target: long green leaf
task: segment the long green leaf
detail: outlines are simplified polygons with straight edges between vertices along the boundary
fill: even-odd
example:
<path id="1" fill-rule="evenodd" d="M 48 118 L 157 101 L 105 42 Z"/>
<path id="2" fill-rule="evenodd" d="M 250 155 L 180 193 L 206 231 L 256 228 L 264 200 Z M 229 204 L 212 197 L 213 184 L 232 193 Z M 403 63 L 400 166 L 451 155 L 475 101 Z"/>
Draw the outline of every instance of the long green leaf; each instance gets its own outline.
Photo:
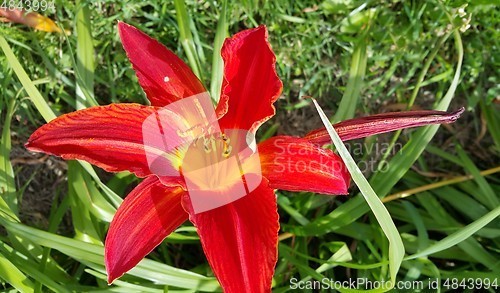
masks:
<path id="1" fill-rule="evenodd" d="M 420 204 L 429 214 L 436 223 L 441 225 L 444 227 L 458 227 L 460 232 L 462 227 L 455 218 L 453 218 L 437 199 L 439 195 L 437 193 L 434 197 L 430 192 L 422 192 L 417 198 Z M 495 267 L 496 263 L 493 258 L 493 254 L 486 249 L 474 238 L 464 238 L 463 241 L 457 244 L 463 252 L 467 254 L 476 261 L 491 269 Z M 454 230 L 446 229 L 442 231 L 449 235 L 455 232 Z"/>
<path id="2" fill-rule="evenodd" d="M 66 289 L 61 285 L 56 282 L 56 281 L 65 283 L 63 279 L 59 279 L 55 275 L 49 274 L 45 271 L 43 272 L 37 269 L 37 263 L 31 260 L 27 260 L 25 255 L 20 254 L 20 253 L 11 247 L 1 241 L 0 242 L 0 250 L 4 255 L 8 257 L 11 262 L 19 269 L 31 277 L 39 282 L 40 286 L 38 289 L 35 289 L 36 292 L 41 292 L 39 288 L 43 284 L 49 288 L 56 292 L 70 292 Z"/>
<path id="3" fill-rule="evenodd" d="M 94 51 L 93 40 L 91 32 L 90 10 L 87 3 L 81 0 L 77 0 L 76 5 L 77 9 L 76 18 L 77 45 L 76 52 L 76 75 L 77 79 L 76 94 L 76 106 L 77 110 L 86 108 L 88 106 L 96 106 L 97 104 L 94 97 Z"/>
<path id="4" fill-rule="evenodd" d="M 85 184 L 81 175 L 83 168 L 74 161 L 70 161 L 68 164 L 68 196 L 70 197 L 70 201 L 72 220 L 75 232 L 75 238 L 86 242 L 98 244 L 101 243 L 100 238 L 90 214 L 89 207 L 86 202 L 82 202 L 81 198 L 85 198 L 84 194 L 79 195 L 77 194 L 85 192 Z"/>
<path id="5" fill-rule="evenodd" d="M 496 110 L 495 109 L 495 105 L 493 104 L 488 104 L 483 100 L 481 100 L 479 104 L 480 104 L 481 111 L 483 114 L 487 122 L 486 124 L 492 137 L 494 141 L 496 146 L 497 152 L 500 152 L 500 118 Z"/>
<path id="6" fill-rule="evenodd" d="M 492 221 L 500 217 L 500 206 L 485 215 L 479 219 L 473 222 L 462 229 L 450 235 L 438 242 L 415 254 L 409 256 L 404 259 L 409 260 L 431 255 L 434 253 L 445 250 L 457 244 L 462 242 L 478 231 Z M 500 269 L 500 262 L 497 262 L 497 269 Z"/>
<path id="7" fill-rule="evenodd" d="M 12 51 L 12 50 L 4 38 L 0 34 L 0 46 L 6 55 L 10 65 L 13 69 L 29 96 L 35 106 L 46 122 L 49 122 L 57 117 L 36 87 L 25 71 Z M 113 204 L 114 207 L 118 207 L 122 200 L 119 196 L 106 186 L 100 179 L 90 164 L 83 161 L 78 161 L 94 180 L 107 196 L 109 201 Z"/>
<path id="8" fill-rule="evenodd" d="M 358 103 L 362 87 L 364 76 L 366 72 L 367 58 L 367 40 L 362 37 L 356 44 L 352 57 L 349 77 L 345 91 L 333 120 L 336 122 L 348 119 L 353 118 L 355 113 L 356 107 Z"/>
<path id="9" fill-rule="evenodd" d="M 0 141 L 0 195 L 5 201 L 15 215 L 18 215 L 18 210 L 16 188 L 14 178 L 14 172 L 10 161 L 11 145 L 11 121 L 16 101 L 13 99 L 5 106 L 7 106 L 5 118 L 5 121 L 3 125 L 2 133 Z"/>
<path id="10" fill-rule="evenodd" d="M 34 292 L 34 286 L 31 280 L 26 277 L 16 266 L 1 254 L 0 255 L 0 278 L 4 280 L 10 284 L 15 288 L 21 292 L 28 292 L 26 293 Z"/>
<path id="11" fill-rule="evenodd" d="M 479 191 L 475 194 L 477 199 L 486 206 L 491 209 L 500 205 L 500 201 L 497 194 L 496 194 L 483 176 L 481 176 L 480 172 L 473 162 L 465 152 L 461 146 L 457 145 L 456 149 L 459 157 L 463 163 L 464 166 L 470 174 L 472 174 L 475 180 L 479 187 Z"/>
<path id="12" fill-rule="evenodd" d="M 226 18 L 227 0 L 223 0 L 222 4 L 222 8 L 220 12 L 217 27 L 214 43 L 214 48 L 212 60 L 211 82 L 210 86 L 212 98 L 216 105 L 220 98 L 222 82 L 224 70 L 223 61 L 221 55 L 221 50 L 224 40 L 228 34 L 228 24 Z"/>
<path id="13" fill-rule="evenodd" d="M 19 223 L 13 222 L 2 213 L 0 213 L 0 222 L 8 231 L 12 231 L 24 238 L 42 245 L 59 251 L 69 256 L 94 269 L 104 272 L 104 247 L 100 245 L 89 243 L 74 239 L 61 236 L 33 228 Z M 156 282 L 154 283 L 189 289 L 195 289 L 199 291 L 213 291 L 219 288 L 218 283 L 214 278 L 210 278 L 184 270 L 171 267 L 148 259 L 144 259 L 133 269 L 128 274 Z"/>
<path id="14" fill-rule="evenodd" d="M 56 118 L 56 116 L 48 104 L 40 93 L 35 86 L 21 65 L 7 42 L 4 37 L 0 35 L 0 46 L 7 58 L 8 62 L 16 74 L 24 88 L 28 94 L 34 104 L 42 116 L 47 122 L 52 120 Z"/>
<path id="15" fill-rule="evenodd" d="M 181 43 L 184 49 L 188 59 L 191 68 L 195 74 L 199 79 L 203 81 L 201 73 L 201 66 L 191 30 L 191 19 L 187 11 L 184 0 L 174 0 L 175 7 L 180 36 Z"/>
<path id="16" fill-rule="evenodd" d="M 80 165 L 74 164 L 71 162 L 71 167 L 77 169 L 74 171 L 69 169 L 67 173 L 71 174 L 71 181 L 68 174 L 68 181 L 73 191 L 85 208 L 87 208 L 90 213 L 100 220 L 106 222 L 111 222 L 116 210 L 109 202 L 105 201 L 101 193 L 94 185 L 90 177 Z"/>
<path id="17" fill-rule="evenodd" d="M 354 181 L 360 190 L 365 199 L 368 204 L 389 241 L 389 262 L 391 279 L 395 285 L 397 273 L 402 262 L 405 252 L 403 243 L 398 231 L 389 213 L 364 176 L 342 141 L 325 114 L 314 98 L 313 102 L 320 116 L 320 117 L 328 132 L 336 149 L 346 165 Z"/>

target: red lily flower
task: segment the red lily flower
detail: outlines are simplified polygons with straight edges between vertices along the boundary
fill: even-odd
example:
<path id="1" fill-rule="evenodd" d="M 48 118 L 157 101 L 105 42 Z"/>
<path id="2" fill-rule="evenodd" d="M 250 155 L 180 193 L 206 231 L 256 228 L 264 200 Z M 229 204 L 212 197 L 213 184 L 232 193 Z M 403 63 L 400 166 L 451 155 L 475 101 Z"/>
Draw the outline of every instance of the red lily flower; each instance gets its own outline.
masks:
<path id="1" fill-rule="evenodd" d="M 166 48 L 134 27 L 120 22 L 118 26 L 123 46 L 152 105 L 123 104 L 95 107 L 63 115 L 38 129 L 30 138 L 26 145 L 30 150 L 54 154 L 64 158 L 85 160 L 110 172 L 128 170 L 145 179 L 126 197 L 111 223 L 105 242 L 105 260 L 109 284 L 131 269 L 188 218 L 196 226 L 207 259 L 223 289 L 228 292 L 269 292 L 276 262 L 279 222 L 274 189 L 315 192 L 334 195 L 347 194 L 350 178 L 340 158 L 330 150 L 323 149 L 318 146 L 329 142 L 323 129 L 313 132 L 303 138 L 284 136 L 274 137 L 258 144 L 259 170 L 248 171 L 246 165 L 223 176 L 219 174 L 210 175 L 208 184 L 222 196 L 238 182 L 243 182 L 248 192 L 245 196 L 201 212 L 197 211 L 185 176 L 186 170 L 208 166 L 214 155 L 217 162 L 223 161 L 229 153 L 246 149 L 249 143 L 239 136 L 228 138 L 225 134 L 235 129 L 243 130 L 244 137 L 252 136 L 263 123 L 275 114 L 274 103 L 282 92 L 282 84 L 275 71 L 275 57 L 267 40 L 267 28 L 263 26 L 243 31 L 225 41 L 221 52 L 225 66 L 221 98 L 210 121 L 218 128 L 218 135 L 211 134 L 206 128 L 195 135 L 190 133 L 194 142 L 186 148 L 176 148 L 165 156 L 158 169 L 148 158 L 150 144 L 145 146 L 145 133 L 156 127 L 174 135 L 165 137 L 180 146 L 183 142 L 185 129 L 175 132 L 176 127 L 184 127 L 170 118 L 177 115 L 175 111 L 169 116 L 162 116 L 157 125 L 144 123 L 150 118 L 159 117 L 162 108 L 207 92 L 185 63 Z M 417 111 L 419 112 L 395 113 L 345 121 L 335 126 L 341 137 L 347 140 L 408 127 L 439 123 L 450 123 L 457 119 L 461 112 Z M 261 176 L 256 185 L 250 189 L 248 175 L 259 171 Z M 201 149 L 195 143 L 204 140 Z M 187 155 L 196 158 L 186 162 Z M 165 168 L 168 172 L 158 174 Z"/>

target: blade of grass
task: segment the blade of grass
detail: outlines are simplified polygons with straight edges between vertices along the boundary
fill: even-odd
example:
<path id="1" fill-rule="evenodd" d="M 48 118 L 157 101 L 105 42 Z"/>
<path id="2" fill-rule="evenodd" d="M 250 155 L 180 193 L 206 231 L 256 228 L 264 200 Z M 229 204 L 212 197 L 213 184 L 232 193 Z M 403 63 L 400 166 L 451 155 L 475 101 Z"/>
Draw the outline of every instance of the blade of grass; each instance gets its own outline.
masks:
<path id="1" fill-rule="evenodd" d="M 95 105 L 94 90 L 94 53 L 93 40 L 91 32 L 90 10 L 87 3 L 81 0 L 77 0 L 76 3 L 77 10 L 76 17 L 76 26 L 77 38 L 76 57 L 77 80 L 76 93 L 76 109 L 78 110 L 83 109 L 91 105 Z M 86 99 L 88 94 L 90 99 Z"/>
<path id="2" fill-rule="evenodd" d="M 85 194 L 77 195 L 85 191 L 85 184 L 81 175 L 83 171 L 82 167 L 78 165 L 78 163 L 74 161 L 68 161 L 68 196 L 71 198 L 70 203 L 72 219 L 75 232 L 75 238 L 83 241 L 97 244 L 101 243 L 99 235 L 95 227 L 91 217 L 88 205 L 80 200 L 80 197 L 85 197 Z"/>
<path id="3" fill-rule="evenodd" d="M 40 285 L 42 284 L 53 290 L 55 292 L 71 292 L 56 282 L 56 280 L 60 282 L 62 281 L 55 276 L 41 271 L 37 269 L 38 265 L 37 263 L 31 260 L 27 260 L 25 255 L 22 255 L 14 249 L 1 241 L 0 242 L 0 250 L 1 254 L 8 256 L 12 262 L 16 267 L 24 272 L 37 281 Z M 40 287 L 34 289 L 35 292 L 43 292 Z"/>
<path id="4" fill-rule="evenodd" d="M 93 244 L 43 231 L 18 223 L 12 221 L 4 213 L 0 213 L 0 223 L 9 231 L 15 231 L 16 234 L 24 238 L 42 245 L 59 251 L 69 256 L 94 269 L 104 272 L 104 249 L 102 245 Z M 144 259 L 133 269 L 128 273 L 160 284 L 169 285 L 181 288 L 194 289 L 201 291 L 214 291 L 219 287 L 217 282 L 214 278 L 210 278 L 188 271 L 171 267 L 148 259 Z"/>
<path id="5" fill-rule="evenodd" d="M 57 205 L 59 197 L 57 193 L 55 197 L 54 197 L 50 211 L 48 232 L 55 233 L 57 232 L 57 229 L 63 219 L 65 213 L 68 211 L 70 198 L 68 197 L 63 197 L 61 204 Z M 43 247 L 43 254 L 39 266 L 38 266 L 40 271 L 43 275 L 47 275 L 47 267 L 49 263 L 50 257 L 51 249 L 47 247 Z M 37 292 L 41 292 L 42 282 L 38 281 L 37 280 L 36 289 Z M 61 278 L 54 278 L 61 282 Z"/>
<path id="6" fill-rule="evenodd" d="M 25 71 L 12 51 L 12 50 L 1 34 L 0 37 L 0 47 L 4 52 L 10 65 L 13 69 L 24 88 L 35 106 L 46 122 L 49 122 L 57 117 L 36 87 Z M 90 164 L 83 161 L 78 161 L 94 180 L 102 190 L 103 190 L 109 201 L 113 206 L 117 207 L 121 204 L 122 199 L 102 182 Z"/>
<path id="7" fill-rule="evenodd" d="M 4 37 L 0 35 L 0 46 L 7 58 L 6 58 L 11 67 L 14 71 L 34 104 L 42 116 L 47 122 L 57 118 L 53 111 L 40 93 L 35 86 L 21 65 L 7 42 Z"/>
<path id="8" fill-rule="evenodd" d="M 224 40 L 228 34 L 228 24 L 226 18 L 227 0 L 223 0 L 221 5 L 222 7 L 219 15 L 219 19 L 217 24 L 217 28 L 214 41 L 214 47 L 212 61 L 212 66 L 210 90 L 213 101 L 217 104 L 220 98 L 223 75 L 224 68 L 222 59 L 221 54 L 221 50 Z"/>
<path id="9" fill-rule="evenodd" d="M 418 250 L 422 250 L 423 248 L 428 246 L 429 238 L 429 236 L 425 226 L 424 222 L 417 209 L 413 204 L 408 201 L 404 201 L 403 205 L 409 216 L 412 220 L 413 225 L 414 224 L 418 234 Z"/>
<path id="10" fill-rule="evenodd" d="M 348 246 L 343 242 L 335 242 L 331 243 L 327 243 L 331 246 L 332 245 L 339 247 L 333 255 L 328 259 L 326 263 L 321 264 L 316 270 L 316 272 L 321 273 L 322 273 L 335 267 L 339 265 L 334 263 L 337 262 L 347 262 L 352 261 L 352 255 L 350 251 Z"/>
<path id="11" fill-rule="evenodd" d="M 139 284 L 132 284 L 127 282 L 121 281 L 118 279 L 113 282 L 113 286 L 114 285 L 118 288 L 119 292 L 142 292 L 147 293 L 145 292 L 158 293 L 165 293 L 165 291 L 161 289 L 154 288 L 143 286 Z M 95 277 L 104 281 L 107 281 L 107 275 L 94 270 L 88 269 L 84 270 L 91 275 L 95 276 Z M 168 290 L 168 292 L 176 292 L 174 291 Z"/>
<path id="12" fill-rule="evenodd" d="M 455 227 L 459 229 L 456 231 L 462 231 L 463 227 L 453 216 L 449 214 L 447 209 L 444 208 L 438 200 L 439 194 L 432 194 L 428 192 L 424 192 L 419 195 L 418 200 L 421 206 L 427 211 L 434 221 L 436 223 L 445 227 Z M 496 265 L 493 255 L 474 238 L 469 238 L 467 237 L 461 240 L 464 240 L 456 244 L 461 248 L 463 252 L 467 254 L 476 261 L 491 269 L 493 269 Z M 449 235 L 456 233 L 454 230 L 444 229 L 443 232 Z"/>
<path id="13" fill-rule="evenodd" d="M 71 166 L 77 168 L 77 172 L 69 169 L 67 174 L 71 173 L 72 177 L 70 182 L 68 175 L 68 180 L 80 203 L 93 215 L 100 220 L 106 222 L 111 222 L 112 219 L 116 211 L 102 196 L 99 190 L 94 186 L 90 176 L 78 165 L 71 163 Z"/>
<path id="14" fill-rule="evenodd" d="M 103 183 L 93 168 L 89 163 L 82 161 L 78 161 L 80 164 L 87 172 L 102 190 L 106 196 L 108 201 L 116 208 L 118 208 L 123 200 L 120 196 L 119 196 L 111 189 L 105 184 Z"/>
<path id="15" fill-rule="evenodd" d="M 445 201 L 468 218 L 472 220 L 476 220 L 481 217 L 489 211 L 488 209 L 476 200 L 474 198 L 471 194 L 467 194 L 463 192 L 456 188 L 448 187 L 444 187 L 438 191 L 436 189 L 435 193 L 438 194 L 440 199 Z"/>
<path id="16" fill-rule="evenodd" d="M 87 4 L 77 1 L 76 4 L 77 9 L 76 18 L 77 43 L 76 54 L 76 62 L 72 59 L 75 66 L 76 78 L 76 110 L 82 109 L 88 106 L 97 106 L 94 96 L 94 56 L 93 39 L 91 33 L 90 11 Z M 68 173 L 69 195 L 71 199 L 71 205 L 73 221 L 77 238 L 96 243 L 100 242 L 98 234 L 91 219 L 89 210 L 90 206 L 85 204 L 78 196 L 83 190 L 79 188 L 74 188 L 73 185 L 81 181 L 76 178 L 83 170 L 80 166 L 70 163 L 68 167 Z"/>
<path id="17" fill-rule="evenodd" d="M 197 77 L 203 82 L 201 72 L 201 66 L 199 58 L 197 52 L 192 33 L 190 27 L 191 19 L 187 11 L 184 0 L 175 0 L 174 2 L 179 29 L 180 35 L 180 40 L 188 59 L 191 68 Z"/>
<path id="18" fill-rule="evenodd" d="M 35 35 L 33 35 L 31 40 L 34 45 L 36 51 L 43 61 L 44 66 L 53 78 L 61 81 L 69 87 L 74 88 L 75 84 L 73 80 L 70 79 L 57 68 L 54 63 L 55 60 L 51 60 L 47 52 L 44 51 L 41 45 L 42 40 L 38 39 Z M 74 100 L 73 103 L 74 105 Z"/>
<path id="19" fill-rule="evenodd" d="M 11 243 L 11 246 L 17 251 L 27 256 L 32 260 L 36 260 L 37 261 L 42 258 L 44 253 L 43 249 L 35 242 L 33 242 L 21 236 L 17 235 L 16 231 L 9 231 L 8 237 Z M 53 275 L 55 279 L 66 281 L 70 279 L 66 272 L 50 257 L 48 257 L 46 263 L 46 274 Z M 5 202 L 1 196 L 0 199 L 0 214 L 6 218 L 12 221 L 19 222 L 19 218 L 12 211 Z"/>
<path id="20" fill-rule="evenodd" d="M 17 267 L 17 266 L 10 261 L 6 258 L 0 252 L 0 277 L 15 288 L 21 292 L 34 292 L 34 286 L 31 280 L 24 275 Z"/>
<path id="21" fill-rule="evenodd" d="M 312 268 L 307 264 L 307 259 L 299 256 L 305 255 L 296 252 L 296 248 L 293 250 L 287 246 L 280 243 L 278 246 L 279 250 L 279 254 L 287 259 L 289 263 L 293 264 L 304 276 L 304 277 L 300 279 L 304 279 L 308 278 L 311 279 L 321 280 L 326 277 Z"/>
<path id="22" fill-rule="evenodd" d="M 206 63 L 206 59 L 204 51 L 204 44 L 201 42 L 196 24 L 194 20 L 190 16 L 189 21 L 190 19 L 189 25 L 190 23 L 190 31 L 192 32 L 193 36 L 193 40 L 196 50 L 197 55 L 195 56 L 199 59 L 200 69 L 205 67 Z"/>
<path id="23" fill-rule="evenodd" d="M 357 185 L 376 218 L 389 242 L 389 264 L 392 283 L 395 284 L 397 273 L 398 271 L 405 253 L 403 243 L 399 233 L 389 213 L 364 176 L 354 160 L 333 127 L 325 114 L 314 98 L 313 102 L 319 114 L 321 119 L 327 130 L 339 154 L 346 165 L 354 181 Z"/>
<path id="24" fill-rule="evenodd" d="M 412 195 L 425 191 L 434 189 L 445 186 L 462 182 L 473 179 L 475 178 L 471 175 L 464 175 L 466 176 L 461 176 L 429 184 L 410 189 L 392 194 L 386 197 L 381 200 L 385 203 L 398 199 L 405 198 Z M 485 176 L 500 172 L 500 166 L 493 168 L 479 172 L 479 176 Z"/>
<path id="25" fill-rule="evenodd" d="M 278 205 L 296 221 L 301 225 L 305 225 L 309 223 L 309 220 L 303 216 L 300 212 L 290 205 L 290 200 L 286 197 L 278 193 L 277 195 L 277 199 Z"/>
<path id="26" fill-rule="evenodd" d="M 419 213 L 425 226 L 428 231 L 437 232 L 443 234 L 448 234 L 453 233 L 463 228 L 460 220 L 460 222 L 448 215 L 444 215 L 448 221 L 440 221 L 431 216 L 428 211 L 425 211 L 420 208 Z M 393 204 L 387 207 L 394 219 L 408 224 L 406 225 L 402 224 L 401 229 L 406 231 L 410 229 L 408 225 L 414 226 L 413 219 L 409 216 L 407 211 L 399 205 Z M 486 227 L 477 232 L 478 236 L 484 239 L 494 239 L 500 236 L 500 229 L 492 227 L 498 226 L 498 222 L 495 220 L 495 224 L 490 227 Z M 489 211 L 485 211 L 473 221 L 487 213 Z M 436 209 L 442 208 L 441 206 L 437 206 Z M 433 204 L 428 207 L 434 208 Z M 424 192 L 423 197 L 427 196 Z M 440 194 L 436 195 L 440 198 Z M 337 233 L 338 229 L 334 232 Z M 427 201 L 427 198 L 423 199 Z M 467 221 L 465 218 L 463 221 Z M 461 199 L 459 198 L 455 200 Z"/>
<path id="27" fill-rule="evenodd" d="M 500 119 L 498 114 L 493 114 L 496 112 L 493 104 L 489 105 L 487 105 L 485 101 L 481 100 L 480 100 L 479 104 L 482 112 L 486 120 L 486 124 L 493 139 L 495 143 L 498 152 L 500 152 Z"/>
<path id="28" fill-rule="evenodd" d="M 35 105 L 45 119 L 48 120 L 55 118 L 55 115 L 50 107 L 39 92 L 24 70 L 8 44 L 0 34 L 0 46 L 7 58 L 8 62 L 18 77 L 21 83 Z M 36 259 L 42 257 L 43 251 L 37 244 L 22 238 L 13 233 L 8 235 L 15 249 L 26 251 L 28 255 Z M 8 215 L 13 219 L 19 220 L 14 212 L 18 208 L 14 206 L 14 210 L 4 201 L 2 196 L 0 203 L 0 210 Z M 48 270 L 59 273 L 59 279 L 66 279 L 67 277 L 63 269 L 58 266 L 54 260 L 51 257 L 48 262 Z M 7 156 L 6 158 L 10 165 L 10 160 Z M 2 148 L 4 145 L 2 142 Z"/>
<path id="29" fill-rule="evenodd" d="M 446 237 L 438 242 L 415 254 L 409 256 L 404 259 L 409 260 L 427 256 L 431 255 L 434 253 L 445 250 L 464 241 L 489 223 L 499 217 L 500 217 L 500 205 L 479 219 L 466 226 L 462 229 Z M 496 270 L 500 269 L 500 262 L 497 261 Z"/>
<path id="30" fill-rule="evenodd" d="M 353 118 L 360 95 L 362 87 L 364 76 L 366 72 L 367 58 L 367 39 L 361 38 L 357 43 L 352 56 L 350 72 L 346 88 L 338 109 L 334 117 L 332 122 L 337 122 L 348 119 Z"/>
<path id="31" fill-rule="evenodd" d="M 18 203 L 14 178 L 14 173 L 12 165 L 10 161 L 11 145 L 11 121 L 15 106 L 17 100 L 12 99 L 7 105 L 4 125 L 3 125 L 0 148 L 0 196 L 3 198 L 14 214 L 18 215 Z"/>
<path id="32" fill-rule="evenodd" d="M 437 259 L 459 260 L 460 261 L 469 262 L 471 263 L 476 261 L 468 255 L 463 253 L 462 249 L 456 246 L 454 246 L 445 250 L 439 251 L 432 255 L 432 258 Z M 406 252 L 414 254 L 418 253 L 422 250 L 418 242 L 419 241 L 417 236 L 405 233 L 401 234 L 404 243 Z M 429 246 L 439 242 L 434 240 L 429 240 Z M 405 265 L 405 261 L 403 261 L 403 265 Z M 420 260 L 424 260 L 421 257 Z"/>
<path id="33" fill-rule="evenodd" d="M 483 176 L 482 177 L 478 169 L 460 145 L 456 145 L 456 149 L 459 157 L 463 163 L 465 169 L 473 176 L 475 181 L 479 187 L 480 191 L 476 193 L 476 199 L 486 206 L 491 209 L 500 205 L 499 199 L 489 184 Z"/>

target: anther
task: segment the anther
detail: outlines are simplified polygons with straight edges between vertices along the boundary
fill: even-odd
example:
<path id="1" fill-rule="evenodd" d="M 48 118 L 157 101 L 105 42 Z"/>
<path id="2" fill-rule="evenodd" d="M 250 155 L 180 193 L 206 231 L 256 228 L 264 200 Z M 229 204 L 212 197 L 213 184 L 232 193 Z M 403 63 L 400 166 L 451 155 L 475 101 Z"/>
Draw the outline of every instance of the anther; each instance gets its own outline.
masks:
<path id="1" fill-rule="evenodd" d="M 208 139 L 204 137 L 203 140 L 204 140 L 203 145 L 204 149 L 206 153 L 210 153 L 212 149 L 211 146 L 210 141 L 211 143 L 211 139 Z"/>
<path id="2" fill-rule="evenodd" d="M 232 146 L 228 145 L 230 146 L 226 146 L 225 144 L 224 150 L 222 154 L 223 156 L 227 158 L 231 154 L 232 148 Z"/>

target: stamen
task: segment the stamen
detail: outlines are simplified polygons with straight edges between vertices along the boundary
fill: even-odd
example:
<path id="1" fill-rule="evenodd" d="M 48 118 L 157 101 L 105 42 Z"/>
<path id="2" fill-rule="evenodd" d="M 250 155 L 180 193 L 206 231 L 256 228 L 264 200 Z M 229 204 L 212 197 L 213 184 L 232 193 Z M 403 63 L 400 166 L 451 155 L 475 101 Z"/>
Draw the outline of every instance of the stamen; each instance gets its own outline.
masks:
<path id="1" fill-rule="evenodd" d="M 201 105 L 198 99 L 194 99 L 194 102 L 197 109 L 200 113 L 202 116 L 204 120 L 202 121 L 208 121 L 208 120 L 205 114 L 204 110 Z"/>
<path id="2" fill-rule="evenodd" d="M 212 134 L 213 128 L 213 127 L 211 124 L 206 131 L 207 136 L 208 134 Z"/>
<path id="3" fill-rule="evenodd" d="M 232 148 L 232 146 L 224 145 L 224 150 L 222 154 L 223 156 L 227 158 L 231 154 Z"/>
<path id="4" fill-rule="evenodd" d="M 198 144 L 201 139 L 203 140 L 203 144 L 202 148 L 205 153 L 208 154 L 212 153 L 212 151 L 216 152 L 220 152 L 221 156 L 226 158 L 229 157 L 233 149 L 231 145 L 231 139 L 223 133 L 215 134 L 210 134 L 210 135 L 205 132 L 204 135 L 196 137 L 192 142 L 192 146 L 196 149 Z M 207 130 L 211 131 L 211 126 Z"/>
<path id="5" fill-rule="evenodd" d="M 210 147 L 208 146 L 210 145 L 204 144 L 204 150 L 207 154 L 211 152 L 212 151 Z"/>
<path id="6" fill-rule="evenodd" d="M 210 137 L 210 139 L 212 147 L 213 150 L 215 151 L 217 149 L 216 144 L 216 140 L 212 134 Z"/>
<path id="7" fill-rule="evenodd" d="M 227 158 L 230 154 L 232 150 L 232 146 L 230 144 L 230 138 L 226 137 L 224 133 L 223 132 L 221 136 L 223 143 L 223 151 L 222 155 Z"/>
<path id="8" fill-rule="evenodd" d="M 206 137 L 203 137 L 204 143 L 203 142 L 204 147 L 204 151 L 207 153 L 210 153 L 212 151 L 211 144 L 210 146 L 211 139 L 207 139 Z"/>

